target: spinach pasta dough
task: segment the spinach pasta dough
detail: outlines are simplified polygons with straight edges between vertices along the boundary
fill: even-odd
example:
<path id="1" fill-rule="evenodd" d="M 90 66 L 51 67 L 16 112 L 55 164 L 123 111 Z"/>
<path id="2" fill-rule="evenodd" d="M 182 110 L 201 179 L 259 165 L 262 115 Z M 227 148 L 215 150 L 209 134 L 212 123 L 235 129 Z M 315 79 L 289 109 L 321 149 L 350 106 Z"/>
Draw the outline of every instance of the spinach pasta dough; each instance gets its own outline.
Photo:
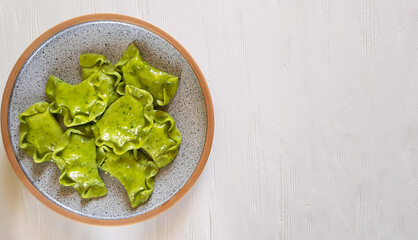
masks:
<path id="1" fill-rule="evenodd" d="M 153 102 L 152 96 L 148 92 L 129 85 L 126 88 L 126 94 L 118 99 L 108 108 L 99 121 L 92 126 L 92 128 L 96 141 L 97 146 L 107 146 L 113 149 L 115 153 L 120 155 L 130 150 L 139 148 L 144 144 L 148 137 L 148 133 L 152 127 L 153 123 L 152 113 L 153 109 L 152 101 Z"/>
<path id="2" fill-rule="evenodd" d="M 106 95 L 109 99 L 108 103 L 109 105 L 119 97 L 119 95 L 116 90 L 116 87 L 119 83 L 121 79 L 121 75 L 116 71 L 114 66 L 107 58 L 102 55 L 98 54 L 81 54 L 80 57 L 80 64 L 82 71 L 82 80 L 85 80 L 95 74 L 101 83 L 99 91 Z"/>
<path id="3" fill-rule="evenodd" d="M 55 149 L 56 144 L 63 134 L 63 131 L 54 117 L 49 111 L 49 103 L 45 102 L 38 102 L 29 107 L 28 109 L 19 115 L 20 125 L 20 134 L 19 143 L 20 147 L 33 157 L 34 162 L 38 163 L 52 160 L 52 154 Z"/>
<path id="4" fill-rule="evenodd" d="M 156 165 L 160 168 L 168 164 L 174 159 L 178 152 L 178 148 L 181 142 L 181 136 L 176 126 L 173 118 L 167 113 L 163 111 L 159 110 L 154 110 L 154 122 L 153 127 L 150 132 L 146 141 L 142 148 L 154 161 Z"/>
<path id="5" fill-rule="evenodd" d="M 103 196 L 107 194 L 106 186 L 99 175 L 96 162 L 96 148 L 94 139 L 88 126 L 83 129 L 83 130 L 71 128 L 66 131 L 58 143 L 56 149 L 53 154 L 54 159 L 62 174 L 59 179 L 60 183 L 64 186 L 70 186 L 78 191 L 82 198 L 90 198 Z"/>
<path id="6" fill-rule="evenodd" d="M 175 94 L 178 88 L 178 77 L 159 70 L 151 66 L 145 61 L 142 58 L 137 47 L 132 43 L 126 50 L 123 56 L 115 66 L 122 72 L 123 80 L 119 85 L 117 90 L 121 95 L 125 94 L 125 86 L 132 85 L 147 91 L 154 97 L 154 105 L 161 106 L 168 104 Z"/>
<path id="7" fill-rule="evenodd" d="M 50 76 L 45 90 L 47 97 L 51 102 L 50 112 L 62 115 L 64 119 L 64 124 L 68 127 L 84 124 L 92 121 L 96 121 L 99 116 L 105 111 L 108 101 L 108 97 L 104 94 L 98 91 L 98 90 L 102 83 L 99 79 L 99 75 L 92 75 L 90 78 L 77 85 L 71 85 L 53 76 Z"/>
<path id="8" fill-rule="evenodd" d="M 98 161 L 101 162 L 100 168 L 115 177 L 123 185 L 127 192 L 132 208 L 135 208 L 146 202 L 152 193 L 154 188 L 154 177 L 157 173 L 158 169 L 153 162 L 148 159 L 145 155 L 136 150 L 132 150 L 120 155 L 115 154 L 112 150 L 106 147 L 103 147 L 98 150 Z"/>
<path id="9" fill-rule="evenodd" d="M 156 69 L 143 60 L 136 45 L 131 44 L 125 51 L 121 59 L 114 66 L 104 55 L 89 53 L 80 55 L 79 62 L 81 69 L 81 81 L 76 85 L 69 84 L 52 75 L 48 79 L 45 90 L 48 101 L 35 103 L 19 115 L 20 125 L 19 146 L 32 157 L 35 163 L 50 161 L 54 162 L 61 173 L 59 179 L 60 184 L 75 189 L 82 198 L 95 198 L 105 196 L 108 190 L 100 174 L 107 173 L 116 178 L 123 186 L 127 192 L 131 207 L 135 208 L 148 201 L 154 189 L 154 178 L 160 169 L 173 161 L 177 154 L 182 138 L 173 118 L 166 112 L 153 108 L 167 105 L 176 93 L 178 86 L 178 77 Z"/>

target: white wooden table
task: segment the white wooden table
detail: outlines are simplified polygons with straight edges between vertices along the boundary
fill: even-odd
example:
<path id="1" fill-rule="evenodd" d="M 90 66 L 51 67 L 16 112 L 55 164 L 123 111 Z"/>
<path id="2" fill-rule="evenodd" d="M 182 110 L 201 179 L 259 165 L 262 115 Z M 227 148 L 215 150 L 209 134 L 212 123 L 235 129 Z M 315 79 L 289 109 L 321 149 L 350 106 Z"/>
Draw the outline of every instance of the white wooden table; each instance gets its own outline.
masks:
<path id="1" fill-rule="evenodd" d="M 11 68 L 25 48 L 39 35 L 54 25 L 72 17 L 97 12 L 112 12 L 130 15 L 147 21 L 165 30 L 185 46 L 202 68 L 211 90 L 215 109 L 215 137 L 212 152 L 205 170 L 191 191 L 176 205 L 161 215 L 148 221 L 128 226 L 110 228 L 91 226 L 69 220 L 44 207 L 21 185 L 0 145 L 0 239 L 281 239 L 418 239 L 418 1 L 414 0 L 312 0 L 259 0 L 111 1 L 0 0 L 0 87 L 2 92 Z"/>

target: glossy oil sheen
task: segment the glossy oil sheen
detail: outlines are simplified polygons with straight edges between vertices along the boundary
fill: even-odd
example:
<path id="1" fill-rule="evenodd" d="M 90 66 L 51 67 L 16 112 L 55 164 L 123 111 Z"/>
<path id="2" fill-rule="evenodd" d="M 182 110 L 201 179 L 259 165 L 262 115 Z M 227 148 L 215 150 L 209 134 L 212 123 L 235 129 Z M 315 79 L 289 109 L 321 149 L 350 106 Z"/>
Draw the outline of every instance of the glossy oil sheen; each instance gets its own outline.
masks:
<path id="1" fill-rule="evenodd" d="M 167 73 L 155 68 L 150 65 L 142 58 L 138 49 L 135 44 L 130 44 L 122 57 L 115 66 L 122 71 L 123 77 L 122 84 L 118 88 L 118 92 L 123 95 L 125 91 L 124 86 L 129 85 L 135 86 L 150 92 L 154 99 L 154 105 L 161 106 L 168 104 L 177 91 L 178 87 L 178 77 Z"/>
<path id="2" fill-rule="evenodd" d="M 73 188 L 78 191 L 82 198 L 91 198 L 104 196 L 108 193 L 105 185 L 99 174 L 96 162 L 96 147 L 94 139 L 91 133 L 87 132 L 82 132 L 73 128 L 69 128 L 64 134 L 58 143 L 54 152 L 53 155 L 54 160 L 62 173 L 58 181 L 64 186 Z"/>
<path id="3" fill-rule="evenodd" d="M 108 103 L 108 96 L 101 94 L 98 90 L 99 86 L 94 82 L 97 82 L 98 75 L 92 75 L 90 78 L 76 85 L 72 85 L 65 82 L 54 76 L 50 76 L 45 91 L 48 99 L 51 103 L 50 110 L 53 113 L 62 115 L 64 119 L 64 124 L 68 127 L 76 126 L 96 121 L 105 110 Z"/>
<path id="4" fill-rule="evenodd" d="M 114 102 L 119 96 L 116 91 L 116 87 L 121 79 L 121 75 L 115 71 L 114 65 L 104 56 L 99 54 L 90 53 L 80 55 L 80 65 L 82 72 L 82 80 L 86 80 L 93 75 L 97 73 L 97 78 L 102 82 L 98 90 L 108 98 L 108 105 Z"/>
<path id="5" fill-rule="evenodd" d="M 168 164 L 176 157 L 181 141 L 181 135 L 177 128 L 173 119 L 169 114 L 163 111 L 159 110 L 154 110 L 153 113 L 154 119 L 154 123 L 152 128 L 145 143 L 142 148 L 153 160 L 159 168 L 163 167 Z"/>
<path id="6" fill-rule="evenodd" d="M 105 154 L 103 161 L 105 162 L 100 167 L 100 168 L 116 178 L 124 186 L 133 209 L 146 202 L 152 193 L 154 188 L 154 176 L 157 174 L 158 170 L 157 166 L 148 158 L 139 152 L 134 151 L 129 151 L 121 155 L 118 155 L 108 150 Z"/>
<path id="7" fill-rule="evenodd" d="M 33 160 L 38 163 L 52 160 L 52 153 L 55 149 L 56 144 L 61 138 L 63 134 L 63 131 L 53 115 L 49 110 L 49 103 L 45 102 L 38 102 L 31 106 L 19 115 L 20 123 L 20 147 L 33 157 Z"/>
<path id="8" fill-rule="evenodd" d="M 152 96 L 147 92 L 132 86 L 127 86 L 126 94 L 118 99 L 111 105 L 109 107 L 98 122 L 93 125 L 92 128 L 96 141 L 97 146 L 107 146 L 113 149 L 116 154 L 120 155 L 130 150 L 140 148 L 144 144 L 153 125 L 153 115 L 152 111 L 153 107 L 152 103 L 153 101 Z"/>

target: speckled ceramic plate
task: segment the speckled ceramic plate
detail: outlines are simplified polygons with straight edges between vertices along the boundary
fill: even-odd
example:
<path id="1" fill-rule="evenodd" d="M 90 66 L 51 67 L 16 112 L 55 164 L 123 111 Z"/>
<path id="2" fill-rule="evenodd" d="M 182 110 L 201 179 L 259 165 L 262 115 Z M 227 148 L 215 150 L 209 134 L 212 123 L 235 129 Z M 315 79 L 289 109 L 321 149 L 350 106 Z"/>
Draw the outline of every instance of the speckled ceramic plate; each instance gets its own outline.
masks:
<path id="1" fill-rule="evenodd" d="M 4 145 L 10 161 L 18 176 L 31 193 L 48 207 L 61 214 L 70 218 L 87 223 L 103 225 L 117 225 L 133 223 L 147 219 L 157 215 L 177 202 L 191 187 L 197 179 L 205 166 L 210 150 L 213 138 L 214 120 L 212 102 L 206 82 L 199 67 L 186 50 L 173 38 L 155 26 L 135 18 L 113 14 L 94 14 L 71 19 L 56 26 L 44 33 L 29 46 L 18 60 L 11 73 L 4 91 L 1 113 L 1 126 Z M 88 200 L 82 199 L 74 189 L 61 186 L 58 180 L 60 173 L 54 163 L 35 164 L 29 156 L 19 148 L 19 124 L 18 115 L 34 103 L 46 100 L 44 91 L 48 78 L 52 74 L 72 84 L 81 82 L 81 73 L 78 60 L 80 53 L 97 53 L 105 55 L 112 63 L 116 63 L 131 42 L 136 43 L 144 59 L 157 68 L 172 74 L 179 76 L 179 87 L 176 95 L 165 109 L 175 120 L 183 139 L 177 156 L 172 163 L 161 169 L 155 179 L 155 190 L 147 202 L 136 209 L 131 209 L 127 195 L 122 185 L 114 178 L 107 174 L 100 173 L 108 188 L 108 194 L 104 197 Z"/>

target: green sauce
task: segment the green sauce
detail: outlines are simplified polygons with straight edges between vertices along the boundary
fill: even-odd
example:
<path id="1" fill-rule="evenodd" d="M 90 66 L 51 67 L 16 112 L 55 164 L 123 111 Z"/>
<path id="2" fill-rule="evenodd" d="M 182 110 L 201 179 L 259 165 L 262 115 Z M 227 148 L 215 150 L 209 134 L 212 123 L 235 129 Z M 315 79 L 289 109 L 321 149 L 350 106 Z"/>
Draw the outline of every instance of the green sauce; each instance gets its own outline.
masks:
<path id="1" fill-rule="evenodd" d="M 53 76 L 49 77 L 45 91 L 49 102 L 37 102 L 19 115 L 20 125 L 20 133 L 19 144 L 33 159 L 37 163 L 52 161 L 56 163 L 61 172 L 59 180 L 62 185 L 72 187 L 84 198 L 100 197 L 107 194 L 106 186 L 99 174 L 98 167 L 119 180 L 126 190 L 133 209 L 148 200 L 154 189 L 154 177 L 160 168 L 168 164 L 176 157 L 181 141 L 181 136 L 172 117 L 164 111 L 154 110 L 154 106 L 162 106 L 168 104 L 178 89 L 178 77 L 156 69 L 143 60 L 136 45 L 131 44 L 117 64 L 113 65 L 105 56 L 97 54 L 82 54 L 79 59 L 82 72 L 82 81 L 76 85 L 71 85 Z M 57 121 L 56 116 L 63 118 L 63 123 L 69 128 L 64 132 Z"/>
<path id="2" fill-rule="evenodd" d="M 105 147 L 101 149 L 103 156 L 102 162 L 105 162 L 99 167 L 119 180 L 126 190 L 131 204 L 131 208 L 136 208 L 141 204 L 146 202 L 154 189 L 154 177 L 157 173 L 158 169 L 152 161 L 148 160 L 146 156 L 135 150 L 133 151 L 129 151 L 121 155 L 117 155 L 107 148 Z"/>
<path id="3" fill-rule="evenodd" d="M 121 60 L 115 66 L 121 70 L 123 77 L 123 81 L 118 87 L 118 92 L 123 95 L 125 91 L 125 86 L 130 85 L 140 88 L 149 92 L 154 97 L 154 105 L 159 106 L 163 106 L 169 103 L 177 91 L 178 87 L 178 77 L 159 70 L 151 66 L 141 58 L 138 48 L 132 43 L 125 52 Z"/>
<path id="4" fill-rule="evenodd" d="M 174 119 L 167 113 L 163 111 L 159 110 L 154 110 L 154 122 L 153 127 L 148 135 L 148 138 L 146 142 L 142 147 L 142 148 L 154 161 L 159 168 L 163 167 L 169 163 L 174 159 L 177 154 L 179 146 L 181 142 L 181 137 L 180 133 L 175 125 Z"/>
<path id="5" fill-rule="evenodd" d="M 57 146 L 57 148 L 53 155 L 58 167 L 62 173 L 59 179 L 60 183 L 64 186 L 70 186 L 78 191 L 82 198 L 87 198 L 98 197 L 106 195 L 107 193 L 106 187 L 102 179 L 100 178 L 96 162 L 96 147 L 94 139 L 89 132 L 83 132 L 76 129 L 68 129 L 64 134 Z"/>
<path id="6" fill-rule="evenodd" d="M 52 153 L 55 149 L 56 144 L 60 139 L 63 134 L 63 131 L 54 117 L 49 111 L 49 104 L 45 102 L 40 102 L 34 104 L 18 116 L 21 122 L 20 129 L 20 136 L 19 143 L 20 147 L 33 157 L 34 161 L 38 163 L 52 160 Z"/>
<path id="7" fill-rule="evenodd" d="M 107 146 L 113 149 L 115 153 L 120 155 L 130 150 L 139 148 L 144 144 L 148 137 L 148 133 L 152 127 L 153 123 L 152 114 L 152 96 L 147 92 L 131 86 L 126 86 L 127 94 L 116 100 L 106 111 L 98 122 L 91 127 L 96 138 L 96 144 L 99 146 Z"/>

